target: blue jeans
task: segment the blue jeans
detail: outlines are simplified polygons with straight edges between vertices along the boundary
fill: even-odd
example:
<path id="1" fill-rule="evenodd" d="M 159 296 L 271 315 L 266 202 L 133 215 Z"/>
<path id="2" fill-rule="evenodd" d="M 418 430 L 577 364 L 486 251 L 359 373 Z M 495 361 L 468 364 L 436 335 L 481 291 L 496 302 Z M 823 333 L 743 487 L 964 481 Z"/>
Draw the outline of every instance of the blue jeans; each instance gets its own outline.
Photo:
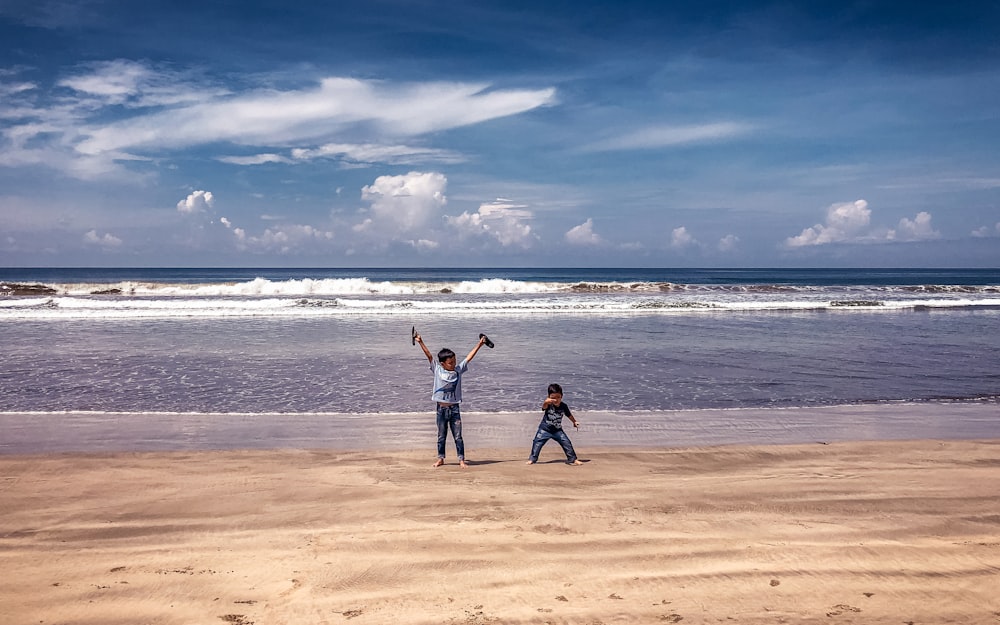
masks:
<path id="1" fill-rule="evenodd" d="M 438 458 L 444 459 L 447 434 L 448 429 L 450 428 L 455 444 L 457 454 L 460 461 L 465 460 L 464 445 L 464 441 L 462 435 L 462 425 L 459 404 L 443 405 L 438 404 L 436 421 L 438 434 L 437 443 Z"/>
<path id="2" fill-rule="evenodd" d="M 537 462 L 541 449 L 548 440 L 553 439 L 559 443 L 566 455 L 568 464 L 577 461 L 577 456 L 570 440 L 564 430 L 560 429 L 551 429 L 544 427 L 539 427 L 532 444 L 531 452 L 529 458 L 533 462 Z"/>

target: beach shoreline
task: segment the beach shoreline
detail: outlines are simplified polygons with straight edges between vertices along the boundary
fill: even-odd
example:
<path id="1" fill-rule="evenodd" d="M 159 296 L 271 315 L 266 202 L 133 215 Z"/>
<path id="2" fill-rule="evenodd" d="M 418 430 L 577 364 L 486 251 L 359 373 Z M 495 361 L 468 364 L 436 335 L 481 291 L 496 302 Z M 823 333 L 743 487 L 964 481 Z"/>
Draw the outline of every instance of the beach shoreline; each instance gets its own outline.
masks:
<path id="1" fill-rule="evenodd" d="M 403 623 L 882 623 L 997 622 L 1000 606 L 994 585 L 1000 570 L 1000 520 L 995 507 L 995 485 L 1000 482 L 1000 438 L 985 440 L 925 440 L 664 448 L 577 445 L 584 466 L 567 467 L 557 445 L 547 445 L 537 466 L 525 466 L 522 447 L 477 448 L 469 469 L 459 469 L 449 448 L 449 464 L 433 470 L 430 450 L 241 449 L 18 454 L 0 456 L 0 549 L 4 554 L 5 583 L 0 587 L 0 610 L 11 624 L 136 623 Z"/>
<path id="2" fill-rule="evenodd" d="M 10 454 L 262 449 L 404 450 L 433 449 L 436 432 L 433 411 L 398 413 L 206 413 L 48 412 L 44 413 L 0 412 L 0 457 Z M 1000 437 L 1000 421 L 995 417 L 1000 406 L 994 401 L 872 403 L 806 407 L 636 411 L 628 412 L 573 410 L 582 423 L 581 429 L 568 431 L 575 444 L 583 449 L 599 447 L 641 447 L 664 448 L 891 440 L 952 439 L 987 439 Z M 540 419 L 540 412 L 482 412 L 463 407 L 464 437 L 471 456 L 485 448 L 528 448 Z"/>

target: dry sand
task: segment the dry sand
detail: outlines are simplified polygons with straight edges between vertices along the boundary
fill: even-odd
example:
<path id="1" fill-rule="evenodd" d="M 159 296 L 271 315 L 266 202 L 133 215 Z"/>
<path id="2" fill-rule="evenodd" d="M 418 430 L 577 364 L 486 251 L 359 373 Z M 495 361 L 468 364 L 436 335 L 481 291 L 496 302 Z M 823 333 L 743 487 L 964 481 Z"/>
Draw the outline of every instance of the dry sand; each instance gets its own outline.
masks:
<path id="1" fill-rule="evenodd" d="M 538 465 L 524 465 L 524 449 L 476 450 L 471 468 L 462 471 L 454 462 L 432 470 L 433 454 L 402 451 L 219 451 L 0 456 L 0 619 L 5 625 L 68 624 L 377 624 L 580 623 L 892 623 L 1000 623 L 1000 440 L 842 443 L 642 450 L 631 448 L 580 449 L 584 467 L 566 467 L 555 443 L 547 446 Z"/>

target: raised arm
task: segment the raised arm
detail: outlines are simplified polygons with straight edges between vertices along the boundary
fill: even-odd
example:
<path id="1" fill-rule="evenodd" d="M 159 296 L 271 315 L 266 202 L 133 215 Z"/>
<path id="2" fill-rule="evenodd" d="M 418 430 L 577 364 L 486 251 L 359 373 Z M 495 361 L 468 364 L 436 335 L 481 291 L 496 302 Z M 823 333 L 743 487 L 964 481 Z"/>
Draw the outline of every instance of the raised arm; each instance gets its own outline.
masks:
<path id="1" fill-rule="evenodd" d="M 433 364 L 434 361 L 431 353 L 424 343 L 420 334 L 418 333 L 413 337 L 417 343 L 422 349 L 430 363 Z"/>
<path id="2" fill-rule="evenodd" d="M 475 347 L 471 350 L 465 360 L 469 362 L 473 359 L 480 349 L 485 343 L 486 337 L 481 335 L 478 342 Z"/>

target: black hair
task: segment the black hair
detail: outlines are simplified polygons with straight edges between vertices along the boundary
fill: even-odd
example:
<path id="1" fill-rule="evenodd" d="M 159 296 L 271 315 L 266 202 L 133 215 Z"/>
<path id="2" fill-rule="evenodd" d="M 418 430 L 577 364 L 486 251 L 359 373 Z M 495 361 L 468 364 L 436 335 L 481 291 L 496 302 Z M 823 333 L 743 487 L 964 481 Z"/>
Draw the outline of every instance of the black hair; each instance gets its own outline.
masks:
<path id="1" fill-rule="evenodd" d="M 548 386 L 548 394 L 556 393 L 563 394 L 563 389 L 559 384 L 553 383 Z"/>
<path id="2" fill-rule="evenodd" d="M 439 362 L 443 362 L 451 358 L 457 356 L 452 350 L 447 348 L 444 348 L 439 351 L 438 356 Z"/>

